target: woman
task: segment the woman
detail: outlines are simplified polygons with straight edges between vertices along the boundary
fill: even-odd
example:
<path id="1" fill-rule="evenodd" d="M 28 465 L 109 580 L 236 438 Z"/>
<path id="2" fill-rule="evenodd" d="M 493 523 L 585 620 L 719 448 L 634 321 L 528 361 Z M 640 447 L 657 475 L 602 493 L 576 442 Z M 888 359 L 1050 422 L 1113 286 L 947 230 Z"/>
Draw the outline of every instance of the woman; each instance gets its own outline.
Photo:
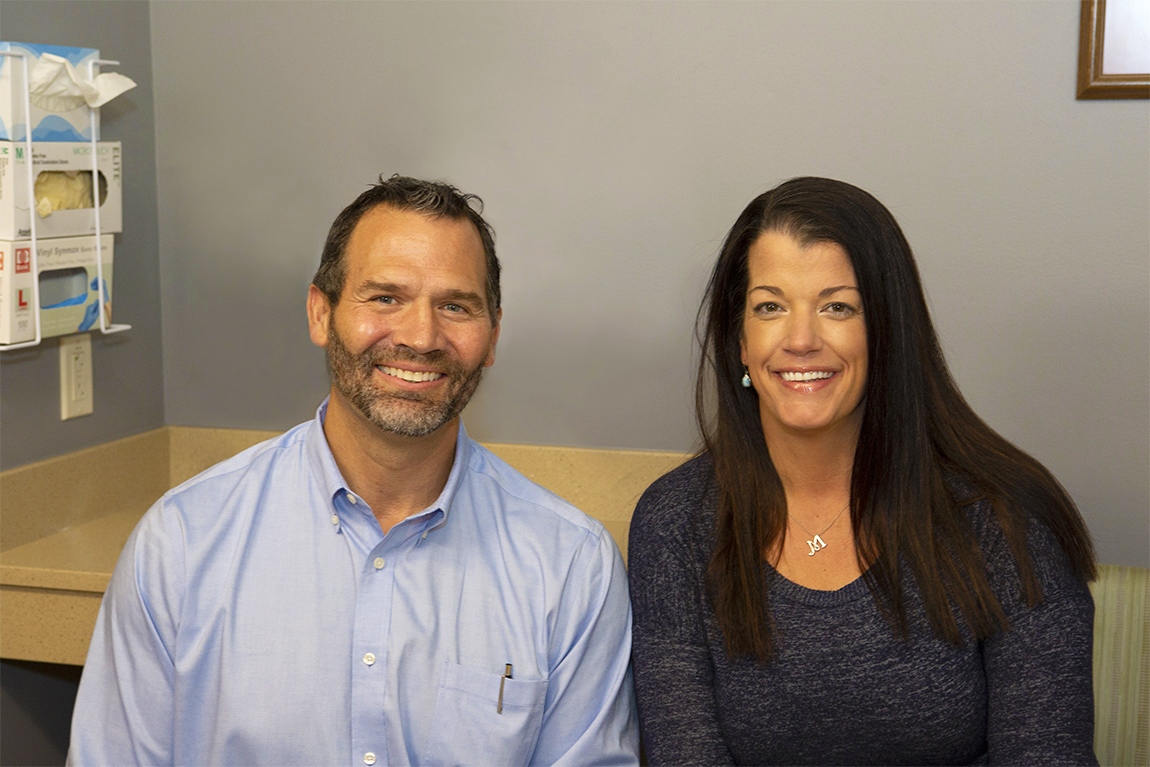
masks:
<path id="1" fill-rule="evenodd" d="M 1093 601 L 1085 584 L 1096 575 L 1092 544 L 1072 500 L 1045 468 L 990 429 L 969 408 L 946 369 L 909 246 L 891 214 L 867 192 L 835 180 L 798 177 L 755 199 L 739 217 L 722 247 L 700 314 L 703 349 L 696 392 L 704 452 L 654 483 L 640 500 L 630 527 L 629 562 L 634 618 L 634 674 L 645 749 L 651 764 L 880 764 L 1093 763 L 1092 646 Z"/>

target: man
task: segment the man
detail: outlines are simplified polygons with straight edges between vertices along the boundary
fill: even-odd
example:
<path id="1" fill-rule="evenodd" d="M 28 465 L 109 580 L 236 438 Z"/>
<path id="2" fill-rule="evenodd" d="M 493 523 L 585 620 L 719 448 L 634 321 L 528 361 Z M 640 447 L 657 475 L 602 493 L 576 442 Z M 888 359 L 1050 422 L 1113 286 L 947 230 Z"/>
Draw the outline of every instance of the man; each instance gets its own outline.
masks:
<path id="1" fill-rule="evenodd" d="M 446 185 L 395 176 L 367 190 L 333 223 L 307 302 L 310 337 L 326 351 L 333 386 L 315 419 L 212 468 L 166 494 L 145 516 L 124 549 L 102 605 L 76 703 L 70 764 L 637 764 L 637 729 L 629 664 L 631 622 L 625 574 L 619 552 L 602 526 L 525 478 L 466 436 L 459 416 L 494 357 L 501 319 L 498 260 L 478 199 Z"/>

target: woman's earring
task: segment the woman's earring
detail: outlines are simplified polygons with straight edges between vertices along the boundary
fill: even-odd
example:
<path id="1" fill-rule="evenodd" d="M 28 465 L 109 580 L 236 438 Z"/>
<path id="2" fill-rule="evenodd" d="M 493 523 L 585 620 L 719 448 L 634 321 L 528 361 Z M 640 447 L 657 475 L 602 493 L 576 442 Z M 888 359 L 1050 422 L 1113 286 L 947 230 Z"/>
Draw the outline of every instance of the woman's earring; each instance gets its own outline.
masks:
<path id="1" fill-rule="evenodd" d="M 751 388 L 752 382 L 750 377 L 748 368 L 744 365 L 744 375 L 741 380 L 741 383 L 744 388 Z"/>

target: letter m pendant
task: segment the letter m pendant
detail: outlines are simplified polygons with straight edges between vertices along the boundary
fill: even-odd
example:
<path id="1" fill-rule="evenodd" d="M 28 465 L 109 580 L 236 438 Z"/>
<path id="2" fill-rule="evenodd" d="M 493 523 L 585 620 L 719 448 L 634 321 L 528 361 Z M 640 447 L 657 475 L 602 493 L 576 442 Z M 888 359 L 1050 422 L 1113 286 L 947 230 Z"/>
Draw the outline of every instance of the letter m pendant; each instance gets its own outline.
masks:
<path id="1" fill-rule="evenodd" d="M 807 541 L 810 548 L 809 556 L 813 556 L 818 551 L 826 547 L 826 545 L 819 535 L 815 535 L 813 539 Z"/>

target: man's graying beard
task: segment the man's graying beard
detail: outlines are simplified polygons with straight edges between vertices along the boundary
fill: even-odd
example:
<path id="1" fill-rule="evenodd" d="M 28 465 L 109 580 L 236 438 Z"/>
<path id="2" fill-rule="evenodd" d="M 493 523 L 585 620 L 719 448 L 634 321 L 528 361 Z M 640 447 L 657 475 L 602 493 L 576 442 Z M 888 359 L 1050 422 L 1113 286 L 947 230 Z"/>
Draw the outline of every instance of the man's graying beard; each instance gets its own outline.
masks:
<path id="1" fill-rule="evenodd" d="M 369 348 L 359 355 L 352 354 L 339 336 L 333 325 L 329 327 L 329 337 L 326 349 L 329 370 L 334 387 L 369 420 L 379 428 L 399 436 L 418 437 L 429 435 L 460 414 L 476 391 L 484 369 L 483 361 L 473 370 L 468 371 L 458 360 L 439 350 L 423 355 L 402 347 Z M 404 362 L 429 366 L 445 374 L 448 381 L 444 388 L 433 392 L 383 390 L 374 384 L 373 375 L 377 365 L 390 365 Z"/>

